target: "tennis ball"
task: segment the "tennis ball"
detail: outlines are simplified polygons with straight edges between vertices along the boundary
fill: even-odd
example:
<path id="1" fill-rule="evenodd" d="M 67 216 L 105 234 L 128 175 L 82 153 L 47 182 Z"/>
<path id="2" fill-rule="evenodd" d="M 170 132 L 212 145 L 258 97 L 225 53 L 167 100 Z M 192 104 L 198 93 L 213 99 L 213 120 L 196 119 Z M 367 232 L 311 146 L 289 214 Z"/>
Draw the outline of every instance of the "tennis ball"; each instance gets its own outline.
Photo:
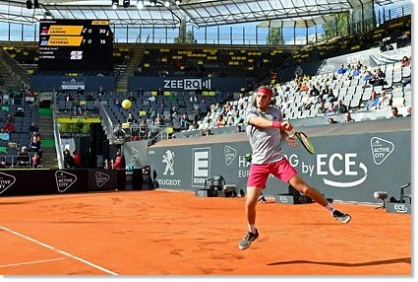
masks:
<path id="1" fill-rule="evenodd" d="M 126 99 L 124 101 L 123 99 L 122 106 L 124 109 L 128 109 L 131 108 L 132 104 L 130 100 Z"/>

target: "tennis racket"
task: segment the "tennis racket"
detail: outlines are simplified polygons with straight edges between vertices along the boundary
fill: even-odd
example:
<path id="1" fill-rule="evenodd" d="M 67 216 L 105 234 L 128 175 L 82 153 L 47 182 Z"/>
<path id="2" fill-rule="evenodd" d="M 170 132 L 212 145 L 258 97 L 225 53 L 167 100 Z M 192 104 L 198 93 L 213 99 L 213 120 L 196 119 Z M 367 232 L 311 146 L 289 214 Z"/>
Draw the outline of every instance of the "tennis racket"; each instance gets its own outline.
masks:
<path id="1" fill-rule="evenodd" d="M 303 132 L 299 131 L 299 132 L 293 129 L 289 132 L 291 133 L 290 137 L 292 138 L 296 137 L 301 143 L 306 150 L 311 154 L 315 154 L 315 150 L 312 142 L 310 138 Z"/>

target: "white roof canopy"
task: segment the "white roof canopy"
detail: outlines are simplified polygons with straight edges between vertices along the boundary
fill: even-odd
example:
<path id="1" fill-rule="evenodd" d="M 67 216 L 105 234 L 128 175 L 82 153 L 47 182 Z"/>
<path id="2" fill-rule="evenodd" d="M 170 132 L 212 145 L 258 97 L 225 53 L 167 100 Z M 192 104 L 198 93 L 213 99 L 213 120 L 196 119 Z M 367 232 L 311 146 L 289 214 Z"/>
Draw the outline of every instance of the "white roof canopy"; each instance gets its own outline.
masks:
<path id="1" fill-rule="evenodd" d="M 281 20 L 282 24 L 286 25 L 288 19 L 299 21 L 304 21 L 304 25 L 327 20 L 329 15 L 350 10 L 353 7 L 372 1 L 373 0 L 225 0 L 221 1 L 215 0 L 183 0 L 179 7 L 174 4 L 175 0 L 170 0 L 172 6 L 168 8 L 163 5 L 164 0 L 158 0 L 155 7 L 147 6 L 139 10 L 136 5 L 137 0 L 130 0 L 131 4 L 128 8 L 124 8 L 121 0 L 117 9 L 112 9 L 112 0 L 39 0 L 40 9 L 26 9 L 26 0 L 0 0 L 0 21 L 5 21 L 34 24 L 41 17 L 47 16 L 54 19 L 109 19 L 112 25 L 131 25 L 147 27 L 167 27 L 179 26 L 181 20 L 199 27 L 224 25 L 240 23 L 260 22 L 274 20 Z M 376 3 L 384 4 L 395 0 L 376 0 Z M 150 0 L 145 0 L 146 4 Z"/>

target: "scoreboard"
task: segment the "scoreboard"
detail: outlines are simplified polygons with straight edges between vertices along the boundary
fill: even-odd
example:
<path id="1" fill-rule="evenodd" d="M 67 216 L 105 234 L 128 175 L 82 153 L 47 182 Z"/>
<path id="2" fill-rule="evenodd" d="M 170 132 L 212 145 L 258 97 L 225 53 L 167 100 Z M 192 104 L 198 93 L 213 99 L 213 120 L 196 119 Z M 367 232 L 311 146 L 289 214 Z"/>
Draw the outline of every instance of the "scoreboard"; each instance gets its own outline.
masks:
<path id="1" fill-rule="evenodd" d="M 113 71 L 113 34 L 110 28 L 108 20 L 41 20 L 39 27 L 39 58 L 38 67 L 39 71 L 64 71 L 68 72 L 73 71 Z"/>

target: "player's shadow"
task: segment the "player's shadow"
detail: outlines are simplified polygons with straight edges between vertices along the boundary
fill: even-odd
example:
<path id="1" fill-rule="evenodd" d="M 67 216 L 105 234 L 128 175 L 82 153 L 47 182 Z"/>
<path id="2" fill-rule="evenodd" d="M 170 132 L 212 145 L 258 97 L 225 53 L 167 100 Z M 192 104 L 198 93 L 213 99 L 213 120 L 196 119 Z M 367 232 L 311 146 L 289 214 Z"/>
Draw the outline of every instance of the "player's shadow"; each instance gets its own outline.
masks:
<path id="1" fill-rule="evenodd" d="M 408 258 L 401 258 L 384 260 L 355 263 L 333 262 L 321 262 L 306 260 L 293 260 L 289 261 L 275 262 L 267 264 L 269 266 L 283 265 L 292 264 L 309 264 L 330 265 L 332 266 L 351 267 L 367 266 L 378 265 L 392 264 L 399 263 L 406 263 L 411 264 L 411 257 L 406 257 Z"/>

